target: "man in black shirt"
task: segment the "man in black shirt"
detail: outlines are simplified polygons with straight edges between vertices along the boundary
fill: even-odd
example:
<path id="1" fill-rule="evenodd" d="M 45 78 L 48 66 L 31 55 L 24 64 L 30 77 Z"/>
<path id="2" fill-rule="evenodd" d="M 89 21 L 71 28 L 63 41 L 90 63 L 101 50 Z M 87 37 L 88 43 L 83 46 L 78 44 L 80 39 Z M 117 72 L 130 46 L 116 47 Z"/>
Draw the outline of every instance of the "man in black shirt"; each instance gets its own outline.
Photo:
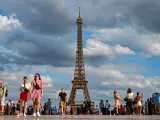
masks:
<path id="1" fill-rule="evenodd" d="M 65 91 L 64 93 L 64 88 L 62 88 L 60 93 L 59 94 L 58 99 L 60 100 L 60 104 L 61 110 L 62 115 L 64 115 L 66 107 L 66 105 L 67 95 Z"/>

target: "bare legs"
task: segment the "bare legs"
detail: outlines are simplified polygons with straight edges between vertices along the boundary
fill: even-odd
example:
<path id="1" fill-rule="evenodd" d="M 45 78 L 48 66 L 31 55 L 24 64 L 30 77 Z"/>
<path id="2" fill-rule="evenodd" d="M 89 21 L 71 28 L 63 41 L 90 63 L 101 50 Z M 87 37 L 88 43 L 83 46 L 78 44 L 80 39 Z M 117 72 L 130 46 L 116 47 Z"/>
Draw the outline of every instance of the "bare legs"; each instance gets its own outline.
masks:
<path id="1" fill-rule="evenodd" d="M 39 97 L 37 100 L 37 112 L 41 111 L 40 110 L 40 103 L 41 99 Z"/>
<path id="2" fill-rule="evenodd" d="M 118 113 L 118 111 L 119 105 L 115 105 L 116 113 L 117 115 Z"/>
<path id="3" fill-rule="evenodd" d="M 32 99 L 33 103 L 33 108 L 35 114 L 36 112 L 36 99 Z"/>
<path id="4" fill-rule="evenodd" d="M 37 111 L 37 115 L 40 116 L 40 112 L 39 114 L 40 110 L 40 105 L 41 99 L 39 98 L 34 98 L 33 100 L 32 98 L 33 104 L 34 113 L 33 116 L 37 116 L 35 114 Z"/>
<path id="5" fill-rule="evenodd" d="M 23 100 L 20 100 L 20 113 L 22 113 L 22 104 Z"/>
<path id="6" fill-rule="evenodd" d="M 24 115 L 27 111 L 27 102 L 24 102 Z"/>
<path id="7" fill-rule="evenodd" d="M 138 106 L 138 114 L 141 115 L 142 110 L 142 106 Z"/>
<path id="8" fill-rule="evenodd" d="M 0 112 L 3 113 L 4 113 L 4 105 L 1 105 L 0 108 Z"/>
<path id="9" fill-rule="evenodd" d="M 23 115 L 26 116 L 27 104 L 27 102 L 25 101 L 20 99 L 20 111 L 18 115 L 17 116 Z M 23 114 L 23 109 L 22 105 L 23 101 L 24 101 L 24 112 Z"/>

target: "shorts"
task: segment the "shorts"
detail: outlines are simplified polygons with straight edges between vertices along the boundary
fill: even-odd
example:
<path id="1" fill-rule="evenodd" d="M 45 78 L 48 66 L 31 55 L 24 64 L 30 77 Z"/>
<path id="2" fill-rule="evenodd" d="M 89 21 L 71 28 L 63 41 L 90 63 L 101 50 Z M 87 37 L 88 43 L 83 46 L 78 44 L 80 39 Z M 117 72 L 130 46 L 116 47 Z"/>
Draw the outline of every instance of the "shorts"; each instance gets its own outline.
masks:
<path id="1" fill-rule="evenodd" d="M 60 101 L 60 105 L 62 108 L 66 108 L 66 101 Z"/>
<path id="2" fill-rule="evenodd" d="M 29 98 L 29 93 L 21 92 L 20 95 L 20 100 L 22 100 L 26 102 L 28 102 Z"/>
<path id="3" fill-rule="evenodd" d="M 5 96 L 1 98 L 0 101 L 0 105 L 5 106 Z"/>

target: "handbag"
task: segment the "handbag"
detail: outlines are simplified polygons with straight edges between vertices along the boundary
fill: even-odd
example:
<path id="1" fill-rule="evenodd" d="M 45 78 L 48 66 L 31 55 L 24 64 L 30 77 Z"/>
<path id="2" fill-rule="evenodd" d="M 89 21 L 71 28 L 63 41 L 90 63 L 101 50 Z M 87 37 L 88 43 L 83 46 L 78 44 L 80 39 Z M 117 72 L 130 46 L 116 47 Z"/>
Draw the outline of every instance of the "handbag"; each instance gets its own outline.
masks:
<path id="1" fill-rule="evenodd" d="M 31 90 L 26 89 L 23 90 L 27 93 Z M 24 87 L 25 89 L 25 85 L 24 83 Z"/>
<path id="2" fill-rule="evenodd" d="M 36 90 L 37 90 L 41 89 L 37 83 L 36 84 L 35 86 Z"/>

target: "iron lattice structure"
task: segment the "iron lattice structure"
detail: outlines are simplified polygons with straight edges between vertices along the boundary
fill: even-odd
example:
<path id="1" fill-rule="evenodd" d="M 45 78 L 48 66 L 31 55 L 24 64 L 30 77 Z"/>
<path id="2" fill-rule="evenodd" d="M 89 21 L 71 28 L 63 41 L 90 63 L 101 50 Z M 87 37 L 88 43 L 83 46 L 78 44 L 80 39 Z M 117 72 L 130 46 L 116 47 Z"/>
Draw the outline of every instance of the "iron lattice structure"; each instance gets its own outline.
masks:
<path id="1" fill-rule="evenodd" d="M 72 81 L 72 87 L 71 92 L 69 98 L 69 103 L 74 104 L 75 104 L 75 98 L 77 89 L 82 89 L 83 91 L 84 100 L 92 101 L 90 99 L 90 97 L 88 89 L 88 80 L 87 82 L 85 74 L 84 61 L 83 51 L 82 38 L 82 27 L 83 21 L 80 15 L 80 9 L 79 11 L 79 17 L 77 19 L 77 41 L 76 56 L 76 61 L 75 65 L 74 78 Z"/>

